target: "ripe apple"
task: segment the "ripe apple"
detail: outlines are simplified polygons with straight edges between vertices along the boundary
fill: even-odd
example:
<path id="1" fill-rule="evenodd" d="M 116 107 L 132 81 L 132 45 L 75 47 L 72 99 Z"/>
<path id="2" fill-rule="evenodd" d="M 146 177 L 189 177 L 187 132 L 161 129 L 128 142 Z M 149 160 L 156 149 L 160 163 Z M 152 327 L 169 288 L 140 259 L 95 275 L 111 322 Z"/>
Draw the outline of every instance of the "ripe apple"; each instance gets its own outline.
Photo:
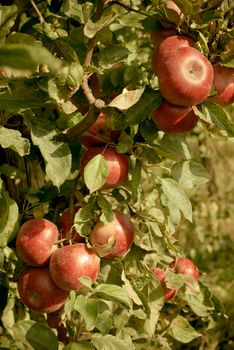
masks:
<path id="1" fill-rule="evenodd" d="M 154 268 L 151 270 L 159 281 L 164 292 L 164 300 L 167 301 L 175 297 L 177 293 L 177 290 L 175 289 L 170 289 L 166 287 L 166 285 L 165 280 L 164 282 L 166 276 L 166 272 L 161 269 L 157 268 Z"/>
<path id="2" fill-rule="evenodd" d="M 79 243 L 79 242 L 83 242 L 85 241 L 84 237 L 80 236 L 73 226 L 73 221 L 71 216 L 71 212 L 70 208 L 67 208 L 64 212 L 60 218 L 60 224 L 63 236 L 68 239 L 71 239 Z M 77 212 L 79 208 L 78 206 L 74 206 L 74 214 L 77 213 Z"/>
<path id="3" fill-rule="evenodd" d="M 95 225 L 89 237 L 90 242 L 93 246 L 94 251 L 99 255 L 103 257 L 111 259 L 114 258 L 123 257 L 129 250 L 134 238 L 134 229 L 133 225 L 131 221 L 127 215 L 121 212 L 116 210 L 112 221 L 106 224 L 105 224 L 99 219 Z M 111 241 L 113 236 L 113 244 L 109 247 L 107 246 Z"/>
<path id="4" fill-rule="evenodd" d="M 27 267 L 23 272 L 18 281 L 17 286 L 20 298 L 25 305 L 31 310 L 44 313 L 48 313 L 53 312 L 61 308 L 67 299 L 68 293 L 64 290 L 55 285 L 51 277 L 50 272 L 48 267 Z"/>
<path id="5" fill-rule="evenodd" d="M 17 236 L 16 243 L 16 250 L 18 255 L 23 261 L 29 265 L 34 266 L 42 266 L 48 264 L 50 257 L 52 253 L 57 247 L 56 243 L 59 238 L 59 232 L 57 226 L 52 222 L 46 219 L 41 218 L 39 219 L 31 219 L 25 222 L 20 228 Z"/>
<path id="6" fill-rule="evenodd" d="M 110 129 L 107 125 L 106 122 L 107 115 L 100 113 L 97 119 L 80 138 L 81 143 L 87 148 L 89 148 L 95 146 L 101 146 L 107 144 L 105 143 L 113 142 L 117 142 L 121 132 L 120 130 L 115 131 Z"/>
<path id="7" fill-rule="evenodd" d="M 160 91 L 164 98 L 171 103 L 176 105 L 187 106 L 197 105 L 208 97 L 213 81 L 213 69 L 212 65 L 206 57 L 193 47 L 181 47 L 163 56 L 163 59 L 158 62 L 157 68 L 157 72 Z M 161 44 L 159 48 L 160 51 Z"/>
<path id="8" fill-rule="evenodd" d="M 208 98 L 208 101 L 211 102 L 215 103 L 221 106 L 225 106 L 234 102 L 234 68 L 230 68 L 217 64 L 213 66 L 214 74 L 214 81 L 213 81 L 217 94 L 217 95 Z"/>
<path id="9" fill-rule="evenodd" d="M 100 270 L 100 259 L 91 249 L 87 248 L 84 243 L 76 243 L 76 244 L 64 246 L 56 250 L 52 255 L 50 259 L 50 272 L 53 280 L 56 285 L 61 288 L 65 290 L 77 290 L 81 288 L 82 284 L 79 279 L 79 278 L 83 276 L 90 277 L 94 282 L 97 278 Z"/>
<path id="10" fill-rule="evenodd" d="M 196 265 L 190 259 L 184 258 L 179 258 L 171 264 L 171 268 L 172 266 L 178 274 L 179 273 L 185 275 L 189 275 L 193 276 L 197 281 L 199 278 L 199 271 Z"/>
<path id="11" fill-rule="evenodd" d="M 185 107 L 187 106 L 182 106 L 174 105 L 164 100 L 159 107 L 153 111 L 151 115 L 158 128 L 166 133 L 173 133 L 177 134 L 184 133 L 191 131 L 196 124 L 198 120 L 198 118 L 195 114 L 191 106 Z"/>
<path id="12" fill-rule="evenodd" d="M 170 29 L 158 29 L 160 30 L 150 32 L 150 37 L 151 41 L 154 46 L 155 49 L 157 49 L 162 42 L 168 37 L 171 37 L 176 35 L 177 33 L 176 29 L 172 28 L 168 28 Z"/>
<path id="13" fill-rule="evenodd" d="M 155 45 L 154 51 L 152 57 L 152 68 L 157 75 L 160 68 L 160 62 L 164 60 L 170 53 L 178 49 L 178 48 L 187 47 L 193 47 L 195 46 L 195 42 L 189 37 L 184 35 L 174 35 L 172 36 L 168 36 L 163 39 L 158 45 Z M 169 31 L 168 29 L 167 32 Z M 166 32 L 165 35 L 166 37 Z M 175 69 L 176 71 L 176 66 Z"/>
<path id="14" fill-rule="evenodd" d="M 107 148 L 101 147 L 92 147 L 87 150 L 83 156 L 81 160 L 80 169 L 81 175 L 83 176 L 85 167 L 92 158 L 99 154 L 102 154 L 107 163 L 108 169 L 108 174 L 105 182 L 102 188 L 103 189 L 113 188 L 122 185 L 128 177 L 128 159 L 126 155 L 120 154 L 115 151 L 115 149 L 108 147 Z"/>

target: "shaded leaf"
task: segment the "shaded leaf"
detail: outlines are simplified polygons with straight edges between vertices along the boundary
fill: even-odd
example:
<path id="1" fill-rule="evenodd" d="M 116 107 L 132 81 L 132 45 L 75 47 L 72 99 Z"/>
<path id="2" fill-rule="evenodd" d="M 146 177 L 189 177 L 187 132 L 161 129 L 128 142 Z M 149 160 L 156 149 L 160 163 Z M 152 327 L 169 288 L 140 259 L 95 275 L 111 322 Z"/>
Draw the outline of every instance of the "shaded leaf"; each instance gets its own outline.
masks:
<path id="1" fill-rule="evenodd" d="M 28 139 L 22 137 L 20 131 L 6 128 L 2 126 L 0 126 L 0 145 L 4 148 L 9 148 L 13 150 L 19 154 L 19 155 L 23 156 L 30 153 L 30 144 Z"/>
<path id="2" fill-rule="evenodd" d="M 189 323 L 186 318 L 182 317 L 183 316 L 177 315 L 172 321 L 170 325 L 169 332 L 172 337 L 177 340 L 185 344 L 190 342 L 196 338 L 201 336 L 201 334 L 197 332 L 196 331 Z"/>
<path id="3" fill-rule="evenodd" d="M 108 15 L 106 16 L 102 16 L 101 19 L 95 22 L 93 22 L 90 18 L 87 22 L 84 27 L 84 32 L 85 36 L 89 38 L 93 38 L 97 33 L 99 31 L 110 24 L 113 20 L 113 15 Z"/>
<path id="4" fill-rule="evenodd" d="M 132 308 L 132 302 L 128 295 L 126 290 L 119 286 L 112 284 L 101 284 L 95 288 L 95 294 L 96 294 L 100 295 L 103 299 L 116 301 L 121 302 L 127 306 L 127 307 Z"/>
<path id="5" fill-rule="evenodd" d="M 130 343 L 127 341 L 108 334 L 104 336 L 103 336 L 99 334 L 94 334 L 92 337 L 91 341 L 97 350 L 134 350 L 135 348 L 132 343 Z"/>
<path id="6" fill-rule="evenodd" d="M 182 186 L 186 188 L 192 188 L 193 186 L 208 182 L 209 181 L 211 177 L 210 176 L 202 165 L 191 160 L 189 160 L 182 162 L 178 162 L 174 164 L 171 170 L 172 175 L 178 183 Z"/>
<path id="7" fill-rule="evenodd" d="M 75 302 L 74 309 L 80 313 L 84 319 L 86 326 L 86 330 L 91 330 L 95 327 L 95 323 L 98 315 L 98 304 L 97 300 L 92 298 L 88 298 L 82 295 L 78 295 Z"/>
<path id="8" fill-rule="evenodd" d="M 15 20 L 17 15 L 18 9 L 16 5 L 11 5 L 13 6 L 1 6 L 0 9 L 0 37 L 4 38 L 5 36 L 9 34 L 10 30 L 14 24 Z"/>
<path id="9" fill-rule="evenodd" d="M 64 349 L 65 350 L 95 350 L 92 344 L 88 342 L 84 341 L 80 341 L 78 342 L 72 342 L 65 346 Z"/>

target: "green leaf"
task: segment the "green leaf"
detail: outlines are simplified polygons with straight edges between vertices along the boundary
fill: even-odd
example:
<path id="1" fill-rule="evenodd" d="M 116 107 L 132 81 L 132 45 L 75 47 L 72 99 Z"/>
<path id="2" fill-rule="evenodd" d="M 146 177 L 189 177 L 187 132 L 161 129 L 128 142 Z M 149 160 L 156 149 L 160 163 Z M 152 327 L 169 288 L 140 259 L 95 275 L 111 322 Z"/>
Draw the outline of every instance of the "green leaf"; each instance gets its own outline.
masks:
<path id="1" fill-rule="evenodd" d="M 82 9 L 82 5 L 79 4 L 78 5 L 76 0 L 64 0 L 62 4 L 61 11 L 67 16 L 81 23 L 84 23 L 84 18 Z"/>
<path id="2" fill-rule="evenodd" d="M 90 331 L 91 330 L 95 327 L 95 323 L 98 315 L 98 303 L 96 299 L 92 298 L 88 298 L 82 295 L 78 295 L 75 302 L 74 309 L 80 313 L 84 319 L 86 326 L 86 330 Z"/>
<path id="3" fill-rule="evenodd" d="M 166 152 L 166 156 L 173 158 L 172 159 L 176 158 L 181 158 L 185 160 L 187 159 L 191 159 L 192 155 L 190 147 L 188 143 L 185 138 L 185 137 L 182 136 L 165 134 L 162 139 L 160 144 L 162 152 Z"/>
<path id="4" fill-rule="evenodd" d="M 13 6 L 1 6 L 0 9 L 0 38 L 5 38 L 10 32 L 10 30 L 14 24 L 16 17 L 17 17 L 18 9 L 16 5 L 11 5 Z"/>
<path id="5" fill-rule="evenodd" d="M 144 91 L 144 87 L 140 89 L 126 91 L 116 97 L 110 102 L 108 106 L 117 108 L 121 110 L 125 110 L 128 109 L 138 102 Z"/>
<path id="6" fill-rule="evenodd" d="M 8 242 L 12 240 L 15 236 L 19 226 L 19 211 L 17 203 L 12 199 L 9 196 L 8 192 L 3 188 L 1 192 L 0 199 L 0 215 L 1 219 L 0 224 L 0 247 L 2 247 L 6 246 Z"/>
<path id="7" fill-rule="evenodd" d="M 38 146 L 40 150 L 45 161 L 46 167 L 46 173 L 49 178 L 53 183 L 53 184 L 59 188 L 65 181 L 70 173 L 71 165 L 71 153 L 69 147 L 65 144 L 60 142 L 56 142 L 51 139 L 56 135 L 56 131 L 53 123 L 46 120 L 33 117 L 27 120 L 27 122 L 31 130 L 31 134 L 32 140 L 34 145 Z"/>
<path id="8" fill-rule="evenodd" d="M 118 145 L 117 143 L 116 150 L 117 152 L 122 154 L 131 151 L 132 147 L 134 143 L 133 139 L 124 131 L 122 131 L 120 136 L 118 140 Z"/>
<path id="9" fill-rule="evenodd" d="M 13 327 L 13 332 L 15 339 L 22 342 L 23 344 L 27 346 L 31 349 L 38 350 L 58 350 L 58 341 L 56 336 L 52 330 L 48 327 L 44 325 L 31 320 L 26 321 L 18 321 Z"/>
<path id="10" fill-rule="evenodd" d="M 188 197 L 184 191 L 178 183 L 174 180 L 170 178 L 160 178 L 161 183 L 162 185 L 162 189 L 164 193 L 171 205 L 181 210 L 187 220 L 188 219 L 191 223 L 192 221 L 192 208 L 191 203 Z"/>
<path id="11" fill-rule="evenodd" d="M 172 175 L 175 179 L 182 187 L 189 188 L 193 188 L 194 186 L 208 182 L 211 178 L 204 167 L 200 164 L 192 160 L 188 160 L 183 162 L 178 162 L 174 164 L 171 170 Z"/>
<path id="12" fill-rule="evenodd" d="M 116 301 L 121 302 L 125 305 L 130 308 L 132 308 L 132 302 L 127 293 L 126 290 L 119 286 L 112 284 L 101 284 L 95 288 L 95 294 L 100 295 L 103 299 Z"/>
<path id="13" fill-rule="evenodd" d="M 159 91 L 157 91 L 149 89 L 145 89 L 139 100 L 135 105 L 126 111 L 124 121 L 125 126 L 140 124 L 142 122 L 149 116 L 151 112 L 159 106 L 161 102 L 161 96 Z"/>
<path id="14" fill-rule="evenodd" d="M 174 0 L 174 3 L 181 9 L 182 13 L 187 14 L 185 15 L 190 15 L 195 14 L 198 9 L 196 5 L 194 4 L 189 0 Z"/>
<path id="15" fill-rule="evenodd" d="M 218 129 L 224 130 L 227 134 L 228 136 L 233 137 L 234 137 L 234 124 L 229 120 L 225 111 L 223 108 L 215 104 L 211 104 L 207 103 L 203 102 L 205 103 L 202 103 L 202 112 L 198 114 L 199 118 L 205 121 L 205 122 Z"/>
<path id="16" fill-rule="evenodd" d="M 94 346 L 90 343 L 85 341 L 81 341 L 79 342 L 72 342 L 65 346 L 64 349 L 65 350 L 95 350 Z"/>
<path id="17" fill-rule="evenodd" d="M 60 70 L 56 76 L 56 80 L 58 84 L 62 86 L 66 85 L 71 88 L 76 88 L 77 90 L 82 82 L 84 72 L 82 66 L 77 62 L 72 62 L 69 64 L 64 65 L 62 69 Z"/>
<path id="18" fill-rule="evenodd" d="M 90 19 L 88 19 L 88 20 L 84 27 L 84 32 L 85 36 L 89 38 L 93 38 L 97 33 L 99 31 L 105 27 L 110 25 L 112 23 L 113 19 L 113 15 L 111 14 L 112 15 L 102 16 L 101 19 L 95 22 L 94 22 Z"/>
<path id="19" fill-rule="evenodd" d="M 169 332 L 172 337 L 178 341 L 182 343 L 186 344 L 190 342 L 196 338 L 201 336 L 201 334 L 197 332 L 196 331 L 189 323 L 186 318 L 182 317 L 183 316 L 177 315 L 172 321 L 169 328 Z"/>
<path id="20" fill-rule="evenodd" d="M 132 343 L 129 343 L 128 341 L 120 339 L 114 336 L 108 334 L 103 336 L 99 334 L 94 334 L 91 339 L 91 341 L 97 350 L 135 350 L 135 348 Z"/>
<path id="21" fill-rule="evenodd" d="M 38 64 L 45 64 L 49 67 L 52 72 L 58 71 L 61 65 L 61 61 L 53 56 L 48 49 L 42 46 L 33 45 L 15 44 L 10 45 L 6 45 L 0 48 L 0 66 L 5 66 L 17 69 L 35 70 Z"/>
<path id="22" fill-rule="evenodd" d="M 30 144 L 28 139 L 22 137 L 20 131 L 6 128 L 2 126 L 0 126 L 0 145 L 4 148 L 9 148 L 13 150 L 19 154 L 21 156 L 23 156 L 30 153 Z"/>
<path id="23" fill-rule="evenodd" d="M 106 180 L 108 173 L 108 166 L 106 161 L 102 155 L 98 154 L 89 161 L 84 170 L 84 180 L 86 185 L 91 193 L 94 192 L 99 189 L 103 186 Z"/>
<path id="24" fill-rule="evenodd" d="M 137 199 L 137 195 L 140 184 L 141 176 L 141 161 L 138 159 L 136 159 L 135 165 L 133 169 L 132 170 L 132 181 L 131 179 L 132 194 L 134 199 Z"/>
<path id="25" fill-rule="evenodd" d="M 118 45 L 109 45 L 109 46 L 100 51 L 99 55 L 98 53 L 99 64 L 102 65 L 112 65 L 115 63 L 119 62 L 119 61 L 124 59 L 128 56 L 129 52 L 125 47 Z"/>
<path id="26" fill-rule="evenodd" d="M 107 200 L 102 194 L 99 194 L 98 197 L 98 205 L 102 210 L 102 214 L 100 218 L 103 223 L 105 223 L 110 222 L 113 218 L 113 216 L 112 203 Z"/>

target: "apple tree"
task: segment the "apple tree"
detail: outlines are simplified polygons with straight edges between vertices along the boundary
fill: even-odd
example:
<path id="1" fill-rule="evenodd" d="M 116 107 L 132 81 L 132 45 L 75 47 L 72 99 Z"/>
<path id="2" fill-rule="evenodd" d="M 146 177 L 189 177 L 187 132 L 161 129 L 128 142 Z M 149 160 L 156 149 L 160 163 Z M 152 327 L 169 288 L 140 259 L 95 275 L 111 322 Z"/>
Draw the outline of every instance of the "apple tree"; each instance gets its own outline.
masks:
<path id="1" fill-rule="evenodd" d="M 176 234 L 184 221 L 193 224 L 192 196 L 197 187 L 209 181 L 211 177 L 203 162 L 202 155 L 193 148 L 195 140 L 202 144 L 205 137 L 233 141 L 234 131 L 231 106 L 234 101 L 234 90 L 233 3 L 228 0 L 197 1 L 181 0 L 99 0 L 91 1 L 79 0 L 1 1 L 0 15 L 0 194 L 0 349 L 96 350 L 208 349 L 210 339 L 217 326 L 225 317 L 225 312 L 218 298 L 213 294 L 206 281 L 206 271 L 199 268 L 199 263 L 177 242 Z"/>

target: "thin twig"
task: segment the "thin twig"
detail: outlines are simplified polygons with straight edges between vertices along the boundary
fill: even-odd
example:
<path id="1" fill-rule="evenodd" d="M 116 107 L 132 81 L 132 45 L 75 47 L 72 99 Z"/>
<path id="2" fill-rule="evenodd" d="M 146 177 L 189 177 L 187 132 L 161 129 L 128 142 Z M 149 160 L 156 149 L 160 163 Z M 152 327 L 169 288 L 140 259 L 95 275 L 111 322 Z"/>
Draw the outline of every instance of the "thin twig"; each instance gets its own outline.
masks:
<path id="1" fill-rule="evenodd" d="M 45 22 L 44 18 L 41 13 L 34 1 L 35 0 L 30 0 L 30 2 L 33 7 L 39 18 L 39 20 L 41 24 Z"/>
<path id="2" fill-rule="evenodd" d="M 134 12 L 142 15 L 148 17 L 155 19 L 156 19 L 157 16 L 155 15 L 148 14 L 148 13 L 143 11 L 134 9 L 129 6 L 122 3 L 116 0 L 109 2 L 107 6 L 118 5 L 122 7 L 131 12 Z"/>

